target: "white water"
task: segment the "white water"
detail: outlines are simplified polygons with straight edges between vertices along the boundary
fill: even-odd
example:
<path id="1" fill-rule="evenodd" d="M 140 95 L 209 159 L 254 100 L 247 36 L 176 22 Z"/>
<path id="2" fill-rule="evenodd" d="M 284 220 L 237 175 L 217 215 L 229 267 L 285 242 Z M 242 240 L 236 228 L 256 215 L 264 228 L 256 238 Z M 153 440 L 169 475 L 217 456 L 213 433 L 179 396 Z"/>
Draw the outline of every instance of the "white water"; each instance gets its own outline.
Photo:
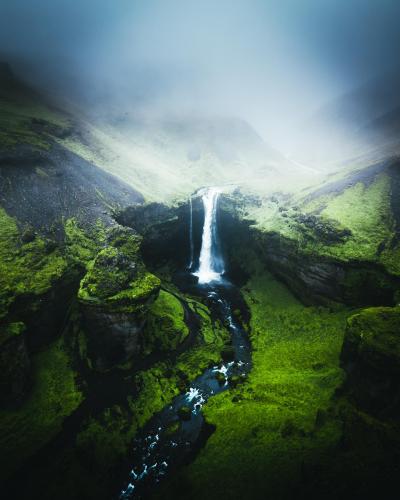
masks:
<path id="1" fill-rule="evenodd" d="M 189 228 L 190 248 L 190 262 L 188 266 L 188 270 L 192 270 L 191 269 L 193 265 L 194 254 L 193 233 L 193 212 L 192 201 L 192 197 L 190 197 L 190 217 Z"/>
<path id="2" fill-rule="evenodd" d="M 216 219 L 217 204 L 220 191 L 216 188 L 210 188 L 205 191 L 202 198 L 204 209 L 204 223 L 202 237 L 202 242 L 199 261 L 199 269 L 193 274 L 199 278 L 199 283 L 203 284 L 221 280 L 221 276 L 224 272 L 222 259 L 218 254 Z"/>

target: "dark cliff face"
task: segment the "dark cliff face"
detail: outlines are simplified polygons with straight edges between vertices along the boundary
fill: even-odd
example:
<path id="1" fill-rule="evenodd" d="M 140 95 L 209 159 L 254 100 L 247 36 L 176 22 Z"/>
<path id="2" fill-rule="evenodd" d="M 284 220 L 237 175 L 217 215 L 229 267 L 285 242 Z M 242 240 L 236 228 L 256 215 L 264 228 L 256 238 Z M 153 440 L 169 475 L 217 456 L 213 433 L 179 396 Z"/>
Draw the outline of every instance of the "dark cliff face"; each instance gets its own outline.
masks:
<path id="1" fill-rule="evenodd" d="M 258 242 L 258 247 L 264 256 L 268 268 L 281 279 L 300 297 L 307 303 L 327 303 L 331 301 L 335 303 L 342 303 L 354 306 L 379 305 L 394 305 L 396 292 L 400 286 L 400 279 L 389 275 L 382 266 L 360 261 L 345 263 L 341 261 L 316 255 L 312 256 L 304 254 L 290 242 L 276 234 L 264 234 Z"/>
<path id="2" fill-rule="evenodd" d="M 187 269 L 190 259 L 190 206 L 189 201 L 173 208 L 157 203 L 152 203 L 139 206 L 129 207 L 116 214 L 116 220 L 123 225 L 133 228 L 143 236 L 141 247 L 141 252 L 146 263 L 151 268 L 159 268 L 166 264 L 171 270 L 180 271 Z M 197 267 L 201 244 L 204 211 L 201 197 L 194 196 L 192 200 L 192 225 L 193 247 L 193 269 Z"/>
<path id="3" fill-rule="evenodd" d="M 316 303 L 340 303 L 355 306 L 380 305 L 394 305 L 396 292 L 400 289 L 400 279 L 391 275 L 380 265 L 362 261 L 346 262 L 316 254 L 312 255 L 303 252 L 298 244 L 274 232 L 267 233 L 251 227 L 248 221 L 243 221 L 234 213 L 226 211 L 221 214 L 221 231 L 227 263 L 227 271 L 233 280 L 244 283 L 248 277 L 259 269 L 266 268 L 280 279 L 305 303 L 311 304 Z"/>

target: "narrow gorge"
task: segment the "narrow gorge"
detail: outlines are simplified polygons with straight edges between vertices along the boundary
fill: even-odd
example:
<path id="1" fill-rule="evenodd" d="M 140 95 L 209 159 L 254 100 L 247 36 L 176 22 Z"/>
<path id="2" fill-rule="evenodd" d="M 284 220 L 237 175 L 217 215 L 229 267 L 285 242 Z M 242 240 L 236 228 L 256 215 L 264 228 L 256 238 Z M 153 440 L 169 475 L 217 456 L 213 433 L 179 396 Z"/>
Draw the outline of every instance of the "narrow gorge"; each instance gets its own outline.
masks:
<path id="1" fill-rule="evenodd" d="M 244 381 L 251 366 L 251 351 L 247 333 L 239 318 L 233 318 L 233 307 L 242 314 L 241 308 L 245 307 L 239 291 L 229 282 L 223 278 L 224 270 L 224 260 L 220 250 L 217 217 L 219 190 L 215 188 L 203 189 L 202 199 L 204 210 L 204 219 L 198 269 L 192 274 L 198 277 L 198 284 L 181 288 L 182 292 L 205 297 L 213 313 L 213 317 L 224 324 L 230 334 L 231 349 L 226 348 L 223 354 L 223 362 L 206 369 L 199 377 L 189 383 L 188 391 L 178 396 L 159 413 L 155 415 L 135 439 L 134 446 L 136 461 L 130 473 L 130 480 L 126 488 L 121 492 L 120 498 L 142 498 L 143 490 L 150 489 L 180 464 L 184 463 L 188 456 L 194 457 L 195 450 L 205 442 L 207 430 L 201 411 L 203 406 L 209 398 Z M 193 242 L 193 215 L 192 198 L 190 198 L 189 235 L 190 263 L 194 263 Z"/>

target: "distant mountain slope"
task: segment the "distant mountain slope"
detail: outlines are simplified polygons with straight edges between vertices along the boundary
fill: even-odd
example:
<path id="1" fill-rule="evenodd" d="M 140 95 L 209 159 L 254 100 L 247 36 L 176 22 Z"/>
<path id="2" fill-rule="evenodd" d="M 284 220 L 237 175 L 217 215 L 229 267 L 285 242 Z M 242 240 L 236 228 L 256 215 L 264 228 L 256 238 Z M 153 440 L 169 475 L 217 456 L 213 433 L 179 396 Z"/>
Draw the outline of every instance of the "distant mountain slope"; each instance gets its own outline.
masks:
<path id="1" fill-rule="evenodd" d="M 70 151 L 59 143 L 72 133 L 74 125 L 69 115 L 51 106 L 41 97 L 15 79 L 7 66 L 3 64 L 0 68 L 0 206 L 21 223 L 46 231 L 55 224 L 61 227 L 63 218 L 76 216 L 83 222 L 94 222 L 98 219 L 110 219 L 110 213 L 113 208 L 141 202 L 143 197 L 132 188 Z"/>
<path id="2" fill-rule="evenodd" d="M 296 174 L 302 170 L 266 144 L 248 123 L 238 118 L 220 117 L 181 116 L 168 119 L 139 120 L 133 116 L 126 114 L 109 118 L 90 117 L 84 121 L 84 125 L 80 131 L 61 141 L 63 145 L 83 157 L 92 161 L 136 188 L 149 200 L 165 201 L 185 197 L 200 187 L 215 184 L 257 185 L 260 189 L 260 181 L 267 190 L 272 181 L 282 179 L 282 174 L 292 173 Z"/>
<path id="3" fill-rule="evenodd" d="M 321 168 L 352 158 L 362 157 L 366 159 L 378 161 L 388 156 L 400 153 L 400 69 L 372 80 L 334 100 L 323 107 L 316 113 L 303 125 L 293 150 L 293 157 Z"/>
<path id="4" fill-rule="evenodd" d="M 0 68 L 0 149 L 26 144 L 34 149 L 49 150 L 56 143 L 63 149 L 111 174 L 141 193 L 145 199 L 168 202 L 185 198 L 200 187 L 208 185 L 239 185 L 261 192 L 269 192 L 282 185 L 287 185 L 289 173 L 296 183 L 301 182 L 316 173 L 290 161 L 267 144 L 247 122 L 237 117 L 181 115 L 165 117 L 144 117 L 123 109 L 99 104 L 92 108 L 66 102 L 62 105 L 68 112 L 63 111 L 47 103 L 44 98 L 14 78 L 8 66 L 3 64 Z"/>

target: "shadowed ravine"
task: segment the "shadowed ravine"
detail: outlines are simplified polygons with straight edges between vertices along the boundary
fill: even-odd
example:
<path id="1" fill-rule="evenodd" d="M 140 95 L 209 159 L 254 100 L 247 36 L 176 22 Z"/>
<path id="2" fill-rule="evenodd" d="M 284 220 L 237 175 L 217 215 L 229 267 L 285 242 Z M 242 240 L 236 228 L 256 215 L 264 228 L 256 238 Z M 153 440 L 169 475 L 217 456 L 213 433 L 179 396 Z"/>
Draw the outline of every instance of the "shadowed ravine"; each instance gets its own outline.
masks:
<path id="1" fill-rule="evenodd" d="M 188 391 L 178 396 L 159 413 L 152 418 L 133 441 L 134 459 L 128 479 L 118 498 L 142 498 L 166 476 L 170 474 L 181 465 L 190 461 L 203 444 L 212 431 L 205 423 L 202 413 L 202 407 L 210 397 L 228 389 L 231 384 L 232 377 L 245 377 L 251 367 L 251 351 L 247 333 L 242 325 L 233 317 L 232 310 L 233 305 L 243 311 L 245 318 L 245 305 L 238 289 L 228 281 L 223 279 L 224 261 L 219 249 L 216 216 L 219 190 L 211 188 L 202 193 L 205 212 L 203 232 L 199 263 L 199 267 L 193 274 L 199 278 L 199 284 L 191 287 L 190 292 L 207 298 L 214 317 L 220 319 L 227 327 L 231 335 L 232 351 L 225 354 L 223 363 L 207 369 L 191 383 Z"/>

